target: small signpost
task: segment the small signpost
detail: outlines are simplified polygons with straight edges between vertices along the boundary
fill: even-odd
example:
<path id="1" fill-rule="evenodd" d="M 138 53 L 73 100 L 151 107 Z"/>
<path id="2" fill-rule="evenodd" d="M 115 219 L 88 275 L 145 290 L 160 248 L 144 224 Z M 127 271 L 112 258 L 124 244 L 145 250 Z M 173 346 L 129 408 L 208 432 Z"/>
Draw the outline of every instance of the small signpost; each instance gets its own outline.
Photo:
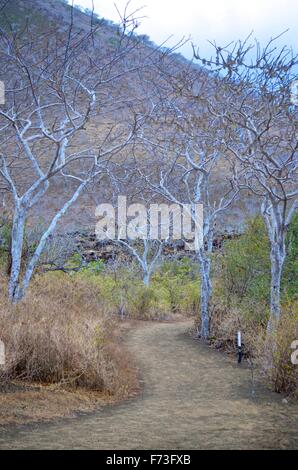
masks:
<path id="1" fill-rule="evenodd" d="M 242 348 L 242 344 L 241 331 L 238 331 L 237 334 L 237 351 L 238 363 L 240 364 L 242 360 L 243 353 Z"/>
<path id="2" fill-rule="evenodd" d="M 5 364 L 5 346 L 3 342 L 3 341 L 0 340 L 0 366 L 4 366 Z"/>

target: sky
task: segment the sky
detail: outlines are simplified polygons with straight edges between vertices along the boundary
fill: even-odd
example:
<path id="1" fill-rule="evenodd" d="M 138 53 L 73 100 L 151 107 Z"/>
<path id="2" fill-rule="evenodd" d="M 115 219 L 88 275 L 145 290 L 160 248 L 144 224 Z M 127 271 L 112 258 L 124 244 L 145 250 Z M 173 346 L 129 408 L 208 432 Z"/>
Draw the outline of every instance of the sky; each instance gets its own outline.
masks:
<path id="1" fill-rule="evenodd" d="M 199 45 L 201 54 L 208 57 L 212 54 L 212 49 L 207 40 L 215 40 L 220 45 L 225 46 L 231 41 L 244 38 L 253 31 L 253 39 L 257 38 L 261 44 L 267 43 L 269 39 L 288 29 L 290 30 L 277 41 L 279 46 L 287 45 L 293 47 L 294 51 L 298 51 L 298 0 L 130 0 L 129 11 L 133 12 L 139 8 L 143 7 L 138 16 L 144 16 L 138 29 L 138 34 L 147 34 L 157 44 L 161 44 L 171 36 L 166 45 L 170 48 L 183 37 L 190 37 L 195 45 Z M 119 16 L 115 4 L 120 12 L 124 11 L 127 0 L 93 0 L 95 12 L 103 17 L 119 23 Z M 188 58 L 192 58 L 192 48 L 190 44 L 185 44 L 179 52 Z M 74 0 L 74 3 L 88 8 L 92 8 L 92 0 Z"/>

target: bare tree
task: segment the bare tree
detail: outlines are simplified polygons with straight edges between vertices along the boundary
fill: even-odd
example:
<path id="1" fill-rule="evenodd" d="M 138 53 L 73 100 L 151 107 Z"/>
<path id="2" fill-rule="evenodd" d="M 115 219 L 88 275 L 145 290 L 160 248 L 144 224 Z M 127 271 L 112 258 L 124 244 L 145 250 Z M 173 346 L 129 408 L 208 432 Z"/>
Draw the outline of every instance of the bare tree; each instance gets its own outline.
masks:
<path id="1" fill-rule="evenodd" d="M 61 271 L 66 273 L 79 271 L 87 264 L 83 257 L 82 251 L 76 242 L 75 235 L 71 233 L 65 233 L 61 234 L 55 233 L 48 237 L 45 247 L 36 265 L 36 269 L 40 272 L 55 271 Z M 26 234 L 26 239 L 27 251 L 32 252 L 46 229 L 41 222 Z"/>
<path id="2" fill-rule="evenodd" d="M 118 240 L 117 243 L 125 247 L 128 251 L 134 258 L 137 262 L 142 272 L 142 278 L 144 285 L 148 287 L 150 283 L 151 278 L 155 271 L 158 266 L 158 263 L 160 260 L 165 241 L 157 240 L 151 240 L 147 238 L 143 238 L 138 244 L 136 241 L 124 240 Z"/>
<path id="3" fill-rule="evenodd" d="M 96 235 L 99 240 L 109 240 L 114 244 L 120 247 L 132 256 L 141 270 L 143 282 L 145 286 L 149 286 L 151 278 L 157 267 L 161 257 L 163 249 L 168 237 L 161 238 L 161 221 L 158 220 L 158 214 L 148 206 L 148 202 L 140 197 L 137 203 L 132 201 L 128 204 L 127 196 L 123 194 L 120 188 L 121 183 L 125 185 L 126 178 L 116 178 L 113 172 L 112 179 L 112 183 L 116 183 L 117 191 L 114 195 L 114 206 L 107 204 L 99 205 L 96 211 L 96 215 L 100 218 L 96 225 Z M 115 208 L 117 205 L 117 218 Z"/>
<path id="4" fill-rule="evenodd" d="M 151 169 L 143 168 L 139 162 L 140 173 L 152 190 L 163 198 L 183 208 L 188 204 L 191 208 L 190 217 L 195 226 L 198 221 L 196 211 L 196 204 L 203 204 L 203 222 L 202 233 L 203 243 L 197 247 L 197 254 L 200 268 L 201 278 L 200 296 L 201 302 L 201 327 L 200 336 L 206 340 L 209 335 L 210 311 L 210 304 L 212 293 L 211 268 L 214 234 L 218 217 L 223 212 L 230 206 L 238 194 L 238 190 L 232 183 L 232 176 L 229 172 L 229 162 L 225 157 L 222 142 L 226 129 L 220 126 L 219 119 L 209 115 L 206 109 L 204 84 L 202 84 L 199 103 L 193 93 L 194 78 L 187 75 L 183 77 L 179 87 L 179 95 L 173 92 L 167 103 L 163 102 L 161 112 L 164 116 L 164 129 L 155 135 L 143 129 L 142 143 L 152 158 L 150 165 Z M 226 168 L 221 177 L 221 183 L 217 182 L 218 166 L 224 162 Z M 179 98 L 182 89 L 187 102 Z M 155 168 L 152 172 L 153 162 L 155 162 Z"/>
<path id="5" fill-rule="evenodd" d="M 89 183 L 99 180 L 106 172 L 110 160 L 130 144 L 141 121 L 134 110 L 131 101 L 128 105 L 119 94 L 115 97 L 109 87 L 116 86 L 121 78 L 138 69 L 136 61 L 131 66 L 126 63 L 127 56 L 137 45 L 133 38 L 134 18 L 125 19 L 117 46 L 112 51 L 101 54 L 95 28 L 83 32 L 73 24 L 73 9 L 70 24 L 61 33 L 61 28 L 42 32 L 31 29 L 27 24 L 21 32 L 10 27 L 0 30 L 0 53 L 1 67 L 5 70 L 6 104 L 0 108 L 0 174 L 11 195 L 13 206 L 13 220 L 11 236 L 11 266 L 9 284 L 9 295 L 12 301 L 17 302 L 22 298 L 27 289 L 35 268 L 48 240 L 62 217 L 84 191 Z M 68 181 L 61 205 L 42 234 L 28 262 L 22 263 L 22 255 L 26 222 L 33 207 L 40 204 L 49 192 Z M 86 134 L 90 118 L 96 118 L 100 137 L 97 142 L 80 142 Z M 113 122 L 110 126 L 106 124 L 107 117 Z M 130 35 L 127 26 L 131 24 Z M 115 117 L 118 109 L 119 119 Z M 122 119 L 124 111 L 126 119 Z"/>
<path id="6" fill-rule="evenodd" d="M 225 147 L 235 161 L 235 180 L 240 188 L 248 189 L 261 200 L 261 211 L 267 228 L 271 249 L 270 255 L 271 263 L 271 282 L 269 331 L 273 330 L 280 317 L 280 309 L 281 295 L 280 290 L 282 273 L 286 255 L 286 234 L 292 218 L 298 207 L 298 168 L 297 111 L 291 98 L 291 86 L 297 75 L 297 57 L 285 47 L 278 51 L 272 39 L 263 50 L 258 43 L 251 45 L 248 38 L 243 42 L 239 41 L 224 49 L 214 44 L 216 58 L 207 61 L 214 74 L 220 90 L 220 99 L 215 100 L 210 97 L 209 110 L 216 117 L 222 119 L 223 126 L 228 126 L 230 130 L 229 135 L 224 140 Z"/>

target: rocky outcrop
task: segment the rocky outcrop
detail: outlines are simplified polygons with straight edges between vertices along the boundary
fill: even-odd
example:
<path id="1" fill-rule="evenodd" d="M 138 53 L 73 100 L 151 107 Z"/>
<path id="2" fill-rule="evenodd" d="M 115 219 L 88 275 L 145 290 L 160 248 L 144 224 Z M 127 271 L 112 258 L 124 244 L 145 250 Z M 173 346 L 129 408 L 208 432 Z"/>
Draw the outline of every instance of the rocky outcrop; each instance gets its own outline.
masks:
<path id="1" fill-rule="evenodd" d="M 97 240 L 95 233 L 81 232 L 73 232 L 75 233 L 68 234 L 74 241 L 78 251 L 81 255 L 84 261 L 89 262 L 100 260 L 106 262 L 121 261 L 125 262 L 131 260 L 132 256 L 130 252 L 126 248 L 115 243 L 109 240 L 103 241 Z M 186 257 L 191 258 L 195 258 L 196 254 L 192 251 L 186 249 L 185 242 L 182 240 L 178 240 L 173 242 L 168 242 L 165 246 L 163 252 L 163 256 L 167 258 L 180 259 Z M 224 241 L 231 239 L 236 238 L 241 234 L 224 232 L 215 236 L 213 242 L 214 251 L 222 249 Z"/>

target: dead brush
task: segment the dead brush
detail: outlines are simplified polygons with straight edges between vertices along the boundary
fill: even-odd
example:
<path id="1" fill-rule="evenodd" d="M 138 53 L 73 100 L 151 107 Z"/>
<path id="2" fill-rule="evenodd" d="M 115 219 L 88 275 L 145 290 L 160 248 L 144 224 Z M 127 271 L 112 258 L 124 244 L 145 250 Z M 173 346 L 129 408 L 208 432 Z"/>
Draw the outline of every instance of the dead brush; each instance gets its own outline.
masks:
<path id="1" fill-rule="evenodd" d="M 20 379 L 38 383 L 55 384 L 69 388 L 82 387 L 112 394 L 122 393 L 129 388 L 130 380 L 133 380 L 129 359 L 121 346 L 117 337 L 117 323 L 106 310 L 96 290 L 85 281 L 59 273 L 36 277 L 26 298 L 18 305 L 12 306 L 6 298 L 2 296 L 0 302 L 0 337 L 6 346 L 6 363 L 1 373 L 1 380 Z"/>
<path id="2" fill-rule="evenodd" d="M 279 324 L 277 330 L 268 337 L 264 338 L 262 342 L 259 342 L 258 357 L 262 374 L 275 392 L 284 392 L 288 395 L 298 398 L 298 366 L 290 361 L 293 350 L 290 347 L 294 340 L 298 339 L 298 300 L 291 305 L 285 307 Z"/>
<path id="3" fill-rule="evenodd" d="M 244 355 L 251 355 L 255 349 L 256 337 L 263 332 L 262 326 L 253 315 L 247 315 L 243 307 L 228 306 L 218 303 L 213 307 L 210 325 L 210 335 L 212 344 L 217 348 L 225 350 L 228 352 L 235 352 L 235 336 L 239 330 L 241 331 L 243 344 L 244 344 Z"/>

